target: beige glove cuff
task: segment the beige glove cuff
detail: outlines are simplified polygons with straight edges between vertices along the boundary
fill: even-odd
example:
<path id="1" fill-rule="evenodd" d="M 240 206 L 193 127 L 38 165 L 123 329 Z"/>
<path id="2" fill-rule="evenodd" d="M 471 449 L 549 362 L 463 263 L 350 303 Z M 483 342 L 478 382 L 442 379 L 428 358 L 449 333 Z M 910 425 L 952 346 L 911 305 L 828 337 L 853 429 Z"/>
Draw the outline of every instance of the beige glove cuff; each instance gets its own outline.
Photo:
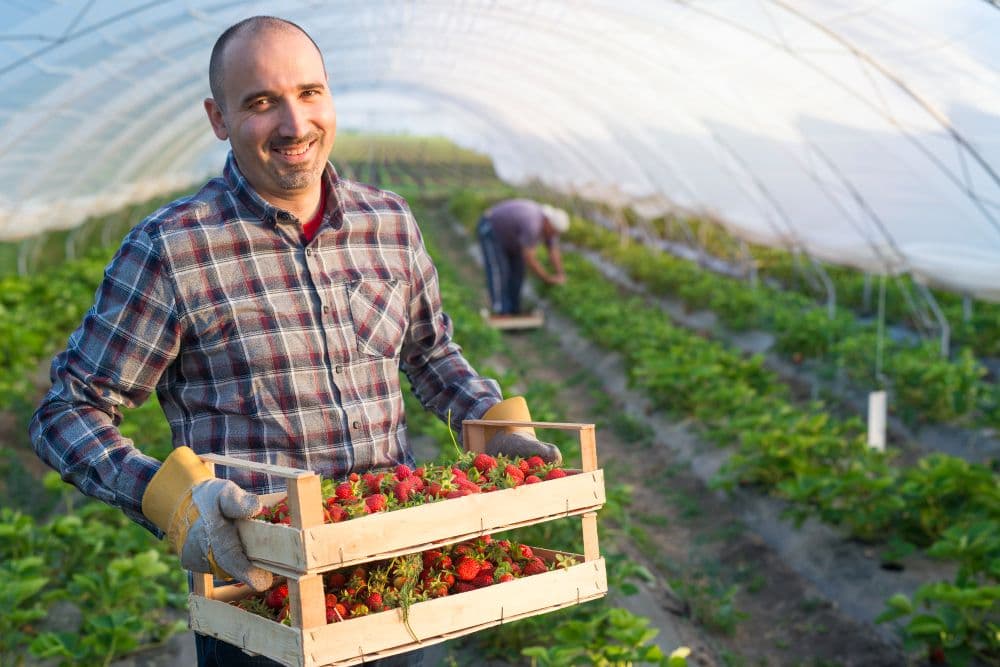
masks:
<path id="1" fill-rule="evenodd" d="M 530 412 L 523 396 L 515 396 L 504 400 L 488 409 L 482 418 L 488 420 L 531 421 Z M 532 438 L 537 439 L 534 428 L 527 426 L 512 426 L 508 427 L 485 427 L 485 441 L 488 442 L 495 435 L 500 432 L 521 433 Z"/>
<path id="2" fill-rule="evenodd" d="M 142 511 L 145 516 L 167 534 L 167 538 L 177 551 L 183 547 L 189 528 L 198 517 L 198 511 L 192 502 L 191 490 L 198 484 L 213 477 L 208 468 L 189 447 L 183 446 L 175 449 L 168 457 L 148 485 L 142 500 Z"/>

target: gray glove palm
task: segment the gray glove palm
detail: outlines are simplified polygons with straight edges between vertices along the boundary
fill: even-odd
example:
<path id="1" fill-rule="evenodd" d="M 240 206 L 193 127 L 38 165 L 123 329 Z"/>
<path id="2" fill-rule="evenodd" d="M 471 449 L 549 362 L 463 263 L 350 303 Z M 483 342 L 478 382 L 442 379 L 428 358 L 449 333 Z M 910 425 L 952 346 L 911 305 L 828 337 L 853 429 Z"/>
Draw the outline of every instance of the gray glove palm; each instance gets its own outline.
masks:
<path id="1" fill-rule="evenodd" d="M 192 489 L 192 501 L 197 508 L 199 515 L 190 528 L 179 555 L 183 567 L 196 572 L 223 572 L 259 591 L 267 590 L 272 584 L 273 574 L 251 564 L 246 555 L 234 520 L 252 518 L 261 508 L 259 497 L 242 489 L 230 480 L 210 479 L 200 483 Z"/>
<path id="2" fill-rule="evenodd" d="M 485 452 L 493 457 L 502 454 L 512 457 L 528 458 L 535 455 L 539 456 L 548 463 L 561 463 L 562 459 L 560 451 L 554 444 L 543 442 L 519 432 L 508 433 L 500 432 L 493 436 L 485 445 Z"/>

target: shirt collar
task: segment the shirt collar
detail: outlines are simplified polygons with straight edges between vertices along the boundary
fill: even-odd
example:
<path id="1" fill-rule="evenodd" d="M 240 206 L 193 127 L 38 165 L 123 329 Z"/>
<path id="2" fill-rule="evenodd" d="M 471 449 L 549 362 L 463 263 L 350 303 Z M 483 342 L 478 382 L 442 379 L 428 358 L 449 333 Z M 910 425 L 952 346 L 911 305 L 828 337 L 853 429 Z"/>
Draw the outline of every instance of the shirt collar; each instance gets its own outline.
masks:
<path id="1" fill-rule="evenodd" d="M 223 178 L 228 187 L 240 202 L 248 208 L 251 214 L 272 225 L 282 222 L 291 222 L 298 220 L 292 213 L 273 205 L 259 195 L 242 173 L 237 165 L 234 154 L 230 150 L 223 171 Z M 326 208 L 328 213 L 333 206 L 339 206 L 338 186 L 340 182 L 340 178 L 332 164 L 328 161 L 322 176 L 325 182 L 327 197 Z"/>

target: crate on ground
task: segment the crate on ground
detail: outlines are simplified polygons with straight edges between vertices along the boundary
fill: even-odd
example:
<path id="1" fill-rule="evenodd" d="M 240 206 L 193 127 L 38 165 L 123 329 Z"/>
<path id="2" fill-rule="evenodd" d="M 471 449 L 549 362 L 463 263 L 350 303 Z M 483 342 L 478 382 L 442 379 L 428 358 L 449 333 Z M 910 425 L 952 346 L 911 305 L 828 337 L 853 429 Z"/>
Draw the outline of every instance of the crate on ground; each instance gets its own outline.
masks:
<path id="1" fill-rule="evenodd" d="M 285 577 L 289 588 L 290 627 L 228 604 L 251 593 L 245 586 L 214 587 L 210 575 L 195 575 L 195 589 L 189 600 L 191 628 L 293 667 L 345 666 L 410 651 L 490 627 L 603 597 L 607 592 L 606 567 L 598 549 L 596 512 L 605 502 L 603 471 L 597 468 L 595 432 L 592 424 L 468 420 L 462 425 L 467 449 L 483 451 L 486 426 L 520 425 L 577 431 L 583 462 L 580 473 L 535 484 L 371 515 L 335 524 L 323 525 L 318 476 L 310 472 L 264 465 L 268 472 L 288 477 L 288 498 L 292 527 L 253 521 L 241 522 L 241 535 L 254 562 Z M 562 566 L 547 572 L 414 604 L 406 611 L 395 609 L 327 624 L 322 572 L 421 551 L 483 535 L 569 516 L 580 516 L 584 554 L 569 554 L 532 546 L 533 551 L 549 562 L 562 561 Z M 204 456 L 207 462 L 261 469 L 261 465 L 216 456 Z"/>

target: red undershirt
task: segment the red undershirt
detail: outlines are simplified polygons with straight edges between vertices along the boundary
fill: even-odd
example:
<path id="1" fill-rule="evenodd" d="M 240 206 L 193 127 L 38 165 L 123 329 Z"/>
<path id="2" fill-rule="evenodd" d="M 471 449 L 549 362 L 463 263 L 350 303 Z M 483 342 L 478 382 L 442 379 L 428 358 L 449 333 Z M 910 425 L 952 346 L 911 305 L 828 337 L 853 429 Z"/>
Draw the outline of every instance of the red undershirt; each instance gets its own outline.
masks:
<path id="1" fill-rule="evenodd" d="M 314 238 L 323 219 L 325 211 L 327 199 L 327 193 L 325 183 L 321 188 L 321 198 L 319 207 L 314 217 L 303 224 L 302 231 L 306 238 L 307 243 L 311 242 Z"/>

